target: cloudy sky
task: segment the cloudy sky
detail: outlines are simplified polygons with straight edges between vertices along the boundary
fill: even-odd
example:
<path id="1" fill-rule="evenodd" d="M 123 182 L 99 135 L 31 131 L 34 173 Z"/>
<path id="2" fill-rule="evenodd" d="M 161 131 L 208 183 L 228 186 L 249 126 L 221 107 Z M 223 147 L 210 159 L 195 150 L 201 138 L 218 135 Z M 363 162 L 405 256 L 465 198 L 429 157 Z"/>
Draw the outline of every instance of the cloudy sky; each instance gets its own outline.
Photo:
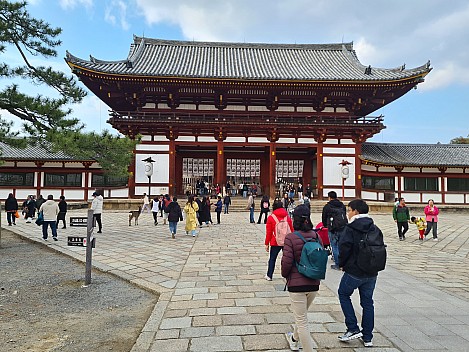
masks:
<path id="1" fill-rule="evenodd" d="M 63 29 L 57 60 L 48 60 L 47 64 L 67 72 L 71 72 L 63 59 L 67 50 L 76 56 L 87 59 L 91 55 L 102 60 L 118 60 L 126 58 L 134 34 L 153 38 L 210 41 L 282 43 L 329 43 L 352 42 L 361 62 L 374 67 L 391 68 L 406 64 L 406 68 L 420 66 L 430 60 L 433 71 L 426 77 L 426 81 L 400 99 L 377 111 L 373 115 L 384 114 L 387 128 L 369 141 L 395 143 L 448 143 L 452 138 L 469 134 L 469 7 L 468 0 L 392 0 L 284 0 L 175 0 L 171 1 L 149 0 L 30 0 L 28 7 L 31 15 Z M 73 107 L 75 114 L 92 130 L 112 129 L 107 123 L 108 108 L 90 93 L 81 105 Z M 4 57 L 13 62 L 15 53 L 9 50 Z"/>

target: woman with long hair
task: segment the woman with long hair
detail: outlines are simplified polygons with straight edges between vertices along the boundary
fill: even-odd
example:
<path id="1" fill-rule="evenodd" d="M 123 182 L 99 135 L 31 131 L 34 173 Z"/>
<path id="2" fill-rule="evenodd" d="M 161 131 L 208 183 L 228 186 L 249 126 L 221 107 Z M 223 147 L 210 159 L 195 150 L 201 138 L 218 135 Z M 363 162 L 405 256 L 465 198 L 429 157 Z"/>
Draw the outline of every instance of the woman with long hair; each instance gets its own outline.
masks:
<path id="1" fill-rule="evenodd" d="M 299 342 L 301 342 L 304 352 L 313 352 L 313 344 L 308 327 L 308 319 L 307 315 L 308 309 L 312 303 L 319 289 L 320 280 L 312 279 L 300 274 L 295 264 L 300 261 L 301 253 L 303 248 L 304 242 L 296 233 L 291 233 L 286 236 L 284 243 L 281 265 L 282 276 L 287 280 L 287 287 L 291 301 L 291 307 L 295 320 L 294 332 L 286 332 L 286 337 L 291 350 L 299 350 Z M 322 244 L 320 239 L 315 231 L 313 231 L 313 225 L 310 218 L 310 210 L 304 205 L 298 205 L 293 212 L 293 226 L 294 230 L 302 235 L 306 241 L 315 238 Z"/>

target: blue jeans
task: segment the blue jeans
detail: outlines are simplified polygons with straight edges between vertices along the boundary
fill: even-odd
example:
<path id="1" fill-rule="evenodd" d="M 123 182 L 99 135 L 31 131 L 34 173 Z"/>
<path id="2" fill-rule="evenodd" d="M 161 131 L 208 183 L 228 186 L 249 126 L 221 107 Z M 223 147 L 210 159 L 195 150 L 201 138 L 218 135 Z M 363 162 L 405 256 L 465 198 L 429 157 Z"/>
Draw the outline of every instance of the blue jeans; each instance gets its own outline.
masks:
<path id="1" fill-rule="evenodd" d="M 254 223 L 255 222 L 254 217 L 254 209 L 252 206 L 250 209 L 250 223 Z"/>
<path id="2" fill-rule="evenodd" d="M 354 332 L 359 331 L 356 315 L 350 298 L 354 291 L 358 288 L 360 297 L 360 304 L 363 310 L 362 313 L 362 320 L 361 324 L 362 328 L 363 340 L 368 342 L 372 340 L 373 336 L 372 331 L 374 327 L 374 314 L 373 295 L 376 283 L 377 277 L 378 276 L 361 278 L 356 277 L 344 272 L 338 288 L 339 301 L 345 318 L 345 323 L 348 331 Z"/>
<path id="3" fill-rule="evenodd" d="M 48 226 L 50 226 L 52 234 L 53 237 L 57 237 L 57 229 L 56 222 L 55 220 L 53 221 L 44 221 L 42 225 L 43 238 L 46 239 L 48 238 Z"/>
<path id="4" fill-rule="evenodd" d="M 338 231 L 333 232 L 335 231 L 328 230 L 328 235 L 332 251 L 333 258 L 336 265 L 340 264 L 339 263 L 339 245 L 338 247 L 339 240 L 345 230 L 345 226 L 344 229 L 342 229 Z"/>
<path id="5" fill-rule="evenodd" d="M 177 228 L 177 222 L 169 222 L 169 226 L 170 232 L 176 234 Z"/>
<path id="6" fill-rule="evenodd" d="M 267 276 L 272 279 L 274 271 L 277 257 L 278 257 L 279 252 L 284 248 L 281 246 L 271 246 L 270 248 L 270 252 L 268 266 Z"/>
<path id="7" fill-rule="evenodd" d="M 228 214 L 229 210 L 229 204 L 224 204 L 224 214 Z"/>

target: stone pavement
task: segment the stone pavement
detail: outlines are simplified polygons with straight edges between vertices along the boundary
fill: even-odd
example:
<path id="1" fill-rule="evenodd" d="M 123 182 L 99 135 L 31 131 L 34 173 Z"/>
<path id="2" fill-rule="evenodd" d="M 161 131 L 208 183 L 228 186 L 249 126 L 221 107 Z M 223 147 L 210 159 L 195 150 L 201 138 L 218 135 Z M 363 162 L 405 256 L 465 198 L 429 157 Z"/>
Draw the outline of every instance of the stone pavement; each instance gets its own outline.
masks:
<path id="1" fill-rule="evenodd" d="M 131 352 L 190 351 L 289 351 L 288 345 L 283 334 L 290 330 L 293 322 L 288 295 L 284 290 L 284 282 L 280 275 L 280 257 L 271 283 L 263 279 L 267 266 L 268 255 L 263 248 L 264 225 L 249 224 L 248 213 L 232 213 L 222 216 L 222 224 L 202 229 L 196 238 L 184 234 L 184 223 L 180 223 L 175 241 L 170 238 L 168 226 L 154 226 L 150 214 L 143 214 L 139 220 L 140 225 L 128 227 L 128 212 L 104 212 L 103 217 L 103 234 L 97 234 L 96 247 L 93 251 L 93 266 L 117 275 L 140 286 L 160 293 L 160 299 Z M 469 340 L 469 273 L 467 269 L 469 245 L 469 227 L 465 224 L 466 214 L 442 214 L 439 226 L 440 241 L 417 241 L 417 228 L 411 224 L 406 241 L 398 241 L 394 222 L 389 214 L 372 214 L 376 222 L 383 230 L 388 247 L 388 268 L 379 275 L 375 296 L 376 330 L 374 339 L 375 351 L 467 351 Z M 365 350 L 359 339 L 346 344 L 337 340 L 337 335 L 346 329 L 336 294 L 341 272 L 329 270 L 309 313 L 310 328 L 317 351 Z M 84 247 L 67 247 L 67 235 L 85 235 L 85 229 L 77 227 L 59 230 L 59 241 L 42 241 L 40 227 L 19 220 L 19 225 L 7 228 L 23 236 L 42 243 L 82 261 L 86 258 Z M 76 210 L 67 215 L 86 216 L 86 210 Z M 312 214 L 313 222 L 319 222 L 320 214 Z M 357 301 L 354 307 L 361 309 Z"/>

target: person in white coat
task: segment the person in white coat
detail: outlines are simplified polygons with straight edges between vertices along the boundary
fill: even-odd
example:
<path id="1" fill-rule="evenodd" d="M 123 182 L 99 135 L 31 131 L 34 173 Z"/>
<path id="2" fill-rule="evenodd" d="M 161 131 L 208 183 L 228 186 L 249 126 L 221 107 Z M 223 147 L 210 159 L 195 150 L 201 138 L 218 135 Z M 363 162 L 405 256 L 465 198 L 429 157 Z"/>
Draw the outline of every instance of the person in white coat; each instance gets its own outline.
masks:
<path id="1" fill-rule="evenodd" d="M 98 229 L 97 233 L 102 233 L 102 218 L 101 218 L 103 207 L 103 198 L 99 193 L 95 192 L 92 194 L 94 198 L 91 205 L 91 209 L 93 210 L 93 217 L 98 225 Z"/>
<path id="2" fill-rule="evenodd" d="M 57 232 L 56 219 L 59 212 L 58 202 L 57 204 L 53 199 L 53 195 L 48 195 L 47 200 L 39 207 L 39 212 L 42 212 L 44 220 L 42 224 L 42 236 L 45 241 L 48 237 L 48 227 L 50 226 L 52 234 L 54 241 L 57 241 Z"/>

